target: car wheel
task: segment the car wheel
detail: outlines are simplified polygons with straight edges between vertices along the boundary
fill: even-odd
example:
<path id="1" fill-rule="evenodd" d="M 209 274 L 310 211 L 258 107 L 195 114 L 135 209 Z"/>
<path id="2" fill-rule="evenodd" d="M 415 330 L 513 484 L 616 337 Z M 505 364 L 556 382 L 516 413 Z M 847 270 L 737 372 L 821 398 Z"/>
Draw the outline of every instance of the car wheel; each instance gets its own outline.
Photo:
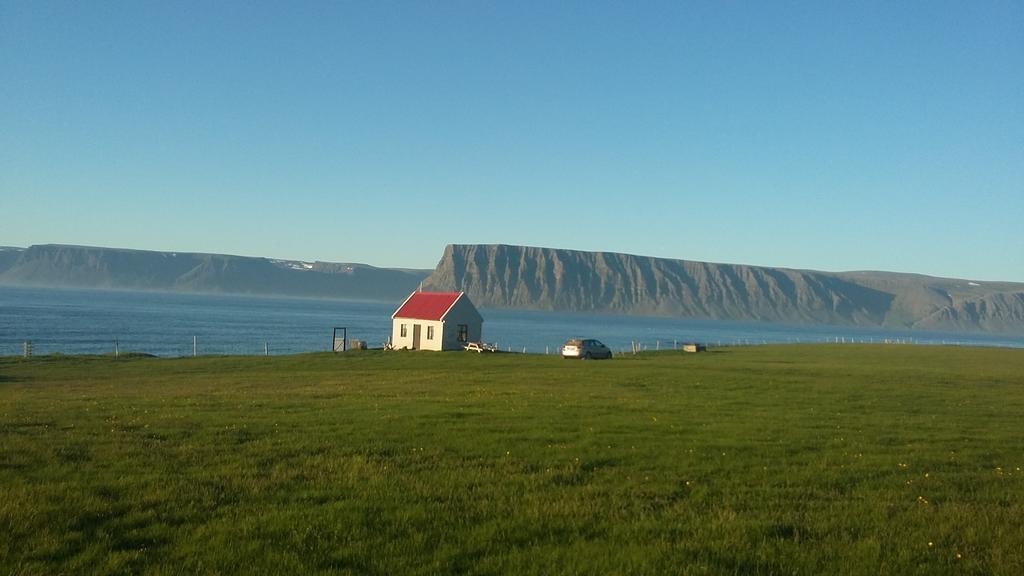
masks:
<path id="1" fill-rule="evenodd" d="M 591 354 L 588 352 L 582 356 L 583 361 L 584 360 L 590 360 L 591 358 Z"/>

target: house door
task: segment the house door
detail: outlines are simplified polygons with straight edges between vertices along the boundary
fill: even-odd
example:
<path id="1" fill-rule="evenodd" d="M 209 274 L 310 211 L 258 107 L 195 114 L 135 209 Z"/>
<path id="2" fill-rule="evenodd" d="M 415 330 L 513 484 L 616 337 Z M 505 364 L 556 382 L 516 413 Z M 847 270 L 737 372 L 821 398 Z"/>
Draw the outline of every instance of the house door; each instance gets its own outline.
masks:
<path id="1" fill-rule="evenodd" d="M 413 336 L 412 349 L 416 350 L 420 350 L 421 329 L 421 325 L 417 324 L 413 324 Z"/>

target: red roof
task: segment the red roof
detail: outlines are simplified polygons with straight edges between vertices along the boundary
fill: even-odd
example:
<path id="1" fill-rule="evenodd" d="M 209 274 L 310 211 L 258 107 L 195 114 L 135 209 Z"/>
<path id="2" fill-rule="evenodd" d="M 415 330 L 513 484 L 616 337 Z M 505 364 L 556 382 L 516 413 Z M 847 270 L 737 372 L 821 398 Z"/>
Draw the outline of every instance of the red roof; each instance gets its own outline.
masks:
<path id="1" fill-rule="evenodd" d="M 407 299 L 393 315 L 392 318 L 408 318 L 426 320 L 440 321 L 463 293 L 459 292 L 447 292 L 443 293 L 429 292 L 415 292 Z"/>

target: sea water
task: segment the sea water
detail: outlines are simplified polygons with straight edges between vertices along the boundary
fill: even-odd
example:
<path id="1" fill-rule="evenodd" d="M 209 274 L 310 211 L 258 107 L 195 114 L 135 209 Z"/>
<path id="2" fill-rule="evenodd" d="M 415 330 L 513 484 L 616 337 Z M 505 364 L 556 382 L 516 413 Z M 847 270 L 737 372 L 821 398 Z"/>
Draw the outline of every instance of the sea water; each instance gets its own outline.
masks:
<path id="1" fill-rule="evenodd" d="M 376 302 L 278 297 L 12 287 L 0 286 L 0 355 L 21 355 L 26 341 L 31 341 L 34 354 L 99 354 L 137 352 L 161 356 L 224 355 L 289 354 L 332 350 L 334 328 L 345 328 L 348 339 L 364 340 L 369 347 L 382 347 L 391 331 L 391 315 L 401 302 Z M 616 352 L 675 348 L 685 342 L 698 342 L 716 346 L 822 342 L 880 342 L 1024 347 L 1024 336 L 889 330 L 823 326 L 805 326 L 598 314 L 482 309 L 484 340 L 506 351 L 554 354 L 568 337 L 599 338 Z"/>

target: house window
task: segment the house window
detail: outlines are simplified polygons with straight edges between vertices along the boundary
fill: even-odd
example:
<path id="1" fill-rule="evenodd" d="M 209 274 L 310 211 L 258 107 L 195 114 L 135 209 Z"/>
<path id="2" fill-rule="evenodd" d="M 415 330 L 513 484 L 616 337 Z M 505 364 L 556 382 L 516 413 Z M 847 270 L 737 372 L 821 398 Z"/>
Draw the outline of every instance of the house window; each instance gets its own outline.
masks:
<path id="1" fill-rule="evenodd" d="M 427 326 L 427 337 L 426 335 L 427 340 L 432 340 L 434 335 L 434 326 Z"/>
<path id="2" fill-rule="evenodd" d="M 464 324 L 459 324 L 457 332 L 457 340 L 464 343 L 468 341 L 468 325 Z"/>
<path id="3" fill-rule="evenodd" d="M 400 337 L 404 338 L 407 337 L 407 328 L 406 324 L 401 324 L 400 327 Z"/>

